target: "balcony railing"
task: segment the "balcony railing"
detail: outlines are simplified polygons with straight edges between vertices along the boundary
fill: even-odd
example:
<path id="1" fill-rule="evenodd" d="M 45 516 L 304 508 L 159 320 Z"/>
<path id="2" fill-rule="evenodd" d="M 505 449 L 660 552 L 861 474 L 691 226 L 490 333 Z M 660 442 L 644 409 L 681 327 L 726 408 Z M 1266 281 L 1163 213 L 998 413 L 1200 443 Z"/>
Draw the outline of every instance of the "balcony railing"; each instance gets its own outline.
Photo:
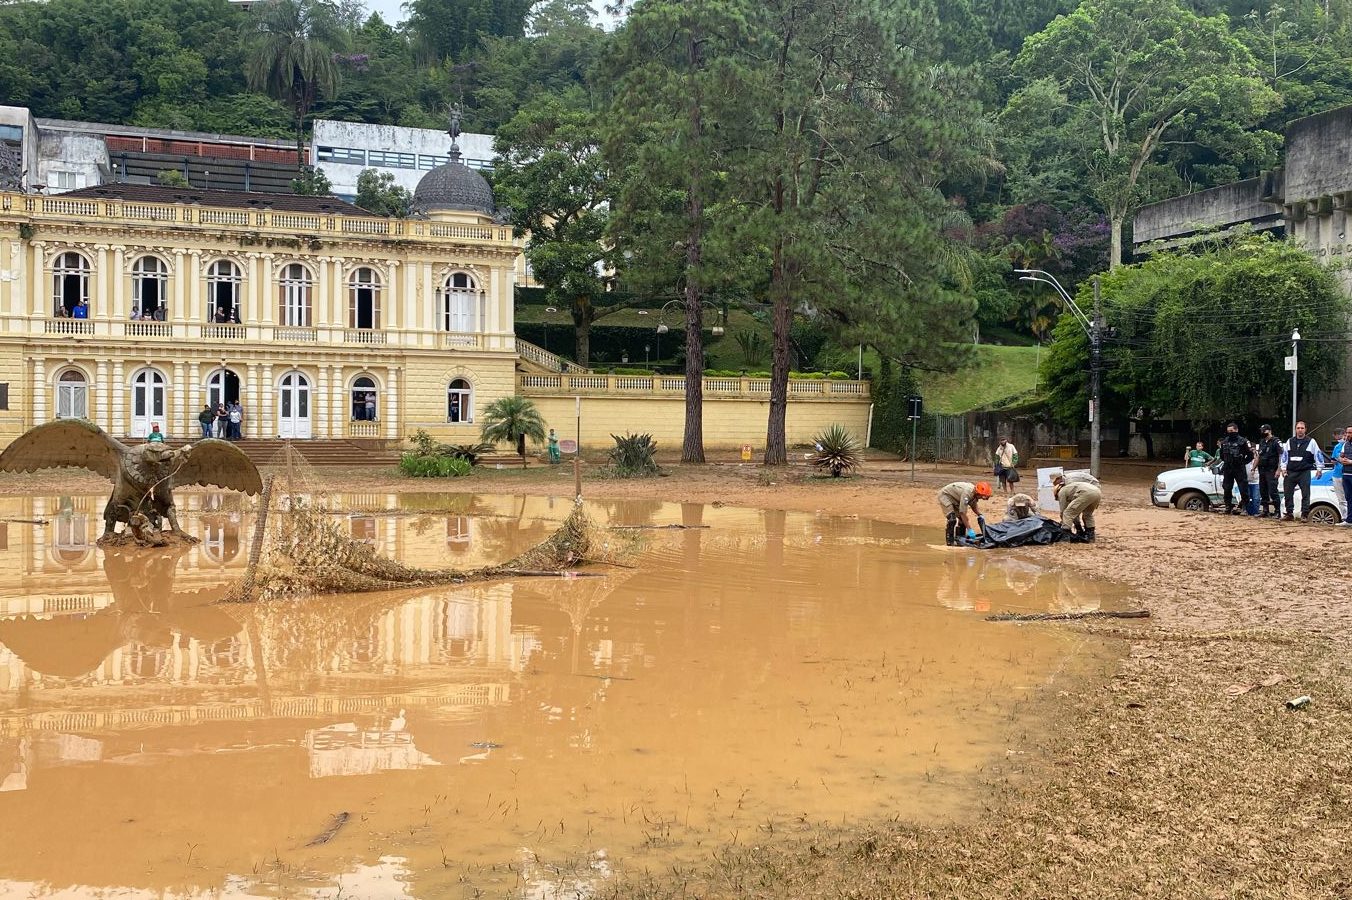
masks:
<path id="1" fill-rule="evenodd" d="M 201 335 L 204 339 L 213 340 L 240 340 L 247 337 L 247 327 L 241 324 L 215 323 L 201 324 Z"/>
<path id="2" fill-rule="evenodd" d="M 587 373 L 589 369 L 567 360 L 540 347 L 518 337 L 515 342 L 517 353 L 523 358 L 552 372 Z"/>
<path id="3" fill-rule="evenodd" d="M 624 376 L 597 374 L 523 374 L 518 374 L 518 389 L 523 394 L 602 396 L 639 396 L 684 397 L 686 378 L 678 376 Z M 797 400 L 853 400 L 866 401 L 870 399 L 869 382 L 848 380 L 789 380 L 788 397 Z M 771 392 L 771 379 L 708 377 L 703 379 L 703 391 L 706 396 L 768 400 Z"/>
<path id="4" fill-rule="evenodd" d="M 129 321 L 124 323 L 124 334 L 129 337 L 172 337 L 172 327 L 170 323 L 163 321 L 155 321 Z"/>
<path id="5" fill-rule="evenodd" d="M 477 333 L 450 332 L 441 334 L 440 347 L 444 349 L 483 349 L 485 345 L 485 335 Z"/>
<path id="6" fill-rule="evenodd" d="M 232 209 L 206 208 L 190 204 L 151 204 L 112 199 L 96 199 L 48 197 L 15 193 L 0 193 L 0 212 L 22 215 L 35 222 L 56 218 L 66 221 L 77 217 L 82 223 L 115 228 L 119 225 L 143 226 L 152 223 L 197 224 L 244 234 L 279 234 L 294 239 L 297 234 L 371 236 L 426 240 L 446 244 L 485 243 L 521 244 L 510 226 L 437 223 L 424 220 L 300 213 L 267 209 Z"/>
<path id="7" fill-rule="evenodd" d="M 318 337 L 317 329 L 312 327 L 277 326 L 273 331 L 273 339 L 282 342 L 303 342 L 312 343 L 317 341 Z"/>
<path id="8" fill-rule="evenodd" d="M 382 438 L 382 423 L 378 421 L 352 420 L 347 423 L 346 436 L 353 438 Z"/>
<path id="9" fill-rule="evenodd" d="M 343 343 L 356 344 L 381 345 L 387 344 L 387 336 L 386 332 L 370 329 L 346 329 L 343 334 Z"/>
<path id="10" fill-rule="evenodd" d="M 94 323 L 86 319 L 58 319 L 48 319 L 44 321 L 44 333 L 48 334 L 69 335 L 92 335 L 94 331 Z"/>

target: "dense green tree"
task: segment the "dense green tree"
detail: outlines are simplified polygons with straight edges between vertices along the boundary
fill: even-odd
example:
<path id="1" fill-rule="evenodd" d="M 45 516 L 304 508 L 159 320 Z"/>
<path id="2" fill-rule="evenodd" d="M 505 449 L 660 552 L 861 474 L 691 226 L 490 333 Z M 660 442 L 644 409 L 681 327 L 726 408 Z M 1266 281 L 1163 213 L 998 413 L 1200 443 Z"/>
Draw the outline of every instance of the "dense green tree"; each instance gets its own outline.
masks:
<path id="1" fill-rule="evenodd" d="M 741 198 L 739 242 L 758 251 L 768 277 L 768 295 L 773 307 L 772 379 L 765 463 L 784 465 L 790 330 L 795 306 L 811 307 L 842 345 L 871 344 L 904 364 L 941 367 L 956 363 L 969 330 L 974 304 L 951 288 L 948 240 L 940 229 L 949 207 L 938 187 L 946 173 L 981 157 L 980 135 L 972 126 L 981 117 L 964 92 L 965 80 L 930 57 L 923 5 L 862 0 L 772 0 L 758 5 L 754 26 L 742 52 L 751 74 L 738 96 L 743 105 L 731 139 L 746 149 L 729 165 L 733 194 Z"/>
<path id="2" fill-rule="evenodd" d="M 356 205 L 376 215 L 403 218 L 408 215 L 412 199 L 410 192 L 396 183 L 394 175 L 388 172 L 380 172 L 374 169 L 365 169 L 358 175 Z"/>
<path id="3" fill-rule="evenodd" d="M 1306 342 L 1301 349 L 1301 386 L 1306 393 L 1316 393 L 1336 385 L 1344 370 L 1346 320 L 1352 306 L 1333 273 L 1296 246 L 1262 236 L 1247 236 L 1228 243 L 1211 243 L 1158 255 L 1141 264 L 1119 268 L 1102 279 L 1102 295 L 1107 323 L 1116 329 L 1116 338 L 1107 344 L 1104 413 L 1107 418 L 1125 418 L 1135 409 L 1177 412 L 1198 422 L 1273 411 L 1287 406 L 1291 381 L 1283 366 L 1292 329 L 1299 329 Z M 1080 326 L 1067 314 L 1058 325 L 1041 373 L 1049 387 L 1048 403 L 1055 416 L 1070 425 L 1086 421 L 1088 342 Z M 1087 283 L 1080 288 L 1080 305 L 1088 306 L 1091 288 Z"/>
<path id="4" fill-rule="evenodd" d="M 737 96 L 748 72 L 736 49 L 745 36 L 751 5 L 743 0 L 650 0 L 635 7 L 620 37 L 611 65 L 622 70 L 609 119 L 609 152 L 623 175 L 610 240 L 625 256 L 628 282 L 655 292 L 668 285 L 680 294 L 684 315 L 685 343 L 685 414 L 682 462 L 704 463 L 703 427 L 704 313 L 709 288 L 735 277 L 735 262 L 726 251 L 726 233 L 717 220 L 730 212 L 721 169 L 728 147 L 723 135 L 734 133 L 731 118 L 742 113 Z"/>
<path id="5" fill-rule="evenodd" d="M 529 235 L 524 253 L 551 303 L 570 309 L 576 333 L 576 360 L 586 366 L 590 356 L 590 330 L 593 322 L 622 308 L 617 304 L 607 304 L 602 273 L 609 265 L 611 255 L 602 240 L 612 199 L 608 167 L 600 149 L 600 131 L 596 116 L 589 111 L 573 108 L 556 99 L 543 98 L 526 107 L 496 134 L 494 181 L 498 202 L 509 210 L 516 233 Z"/>
<path id="6" fill-rule="evenodd" d="M 1139 204 L 1142 175 L 1169 142 L 1189 141 L 1209 148 L 1220 157 L 1249 167 L 1271 163 L 1278 136 L 1251 127 L 1278 104 L 1277 95 L 1257 75 L 1252 53 L 1230 33 L 1224 17 L 1200 17 L 1174 0 L 1085 0 L 1073 13 L 1057 18 L 1045 30 L 1026 40 L 1016 69 L 1031 79 L 1048 78 L 1062 90 L 1073 110 L 1065 133 L 1078 132 L 1084 145 L 1091 139 L 1097 145 L 1088 170 L 1095 196 L 1109 218 L 1111 230 L 1110 266 L 1121 265 L 1124 222 Z"/>
<path id="7" fill-rule="evenodd" d="M 533 4 L 532 0 L 410 0 L 407 25 L 422 52 L 429 58 L 438 61 L 443 59 L 462 60 L 478 49 L 483 38 L 491 36 L 519 37 L 524 34 L 527 17 Z"/>
<path id="8" fill-rule="evenodd" d="M 334 8 L 323 0 L 267 0 L 252 7 L 248 29 L 251 37 L 246 73 L 250 86 L 286 102 L 292 109 L 295 119 L 298 173 L 304 178 L 304 127 L 308 116 L 318 97 L 336 90 L 339 78 L 335 55 L 342 41 Z"/>

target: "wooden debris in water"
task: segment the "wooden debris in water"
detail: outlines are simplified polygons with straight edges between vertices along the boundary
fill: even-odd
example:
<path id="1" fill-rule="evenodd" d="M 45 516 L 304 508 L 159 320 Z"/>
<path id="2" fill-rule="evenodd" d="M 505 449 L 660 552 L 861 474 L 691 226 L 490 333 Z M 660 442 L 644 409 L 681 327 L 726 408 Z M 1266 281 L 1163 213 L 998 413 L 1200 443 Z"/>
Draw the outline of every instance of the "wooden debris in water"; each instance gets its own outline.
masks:
<path id="1" fill-rule="evenodd" d="M 1003 613 L 987 616 L 985 621 L 1063 621 L 1100 618 L 1133 619 L 1149 618 L 1151 614 L 1148 610 L 1130 610 L 1126 611 L 1096 611 L 1061 613 L 1035 613 L 1027 614 Z"/>

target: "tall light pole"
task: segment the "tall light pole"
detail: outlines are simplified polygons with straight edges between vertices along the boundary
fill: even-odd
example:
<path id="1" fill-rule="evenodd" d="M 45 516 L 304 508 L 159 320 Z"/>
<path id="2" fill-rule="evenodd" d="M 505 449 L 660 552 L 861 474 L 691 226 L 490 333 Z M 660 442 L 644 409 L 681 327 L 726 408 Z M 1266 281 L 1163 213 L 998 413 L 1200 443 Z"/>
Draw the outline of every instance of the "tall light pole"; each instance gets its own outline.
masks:
<path id="1" fill-rule="evenodd" d="M 1292 373 L 1292 415 L 1291 434 L 1295 435 L 1295 426 L 1298 419 L 1298 347 L 1301 337 L 1298 330 L 1293 330 L 1291 338 L 1292 342 L 1292 354 L 1286 361 L 1287 367 Z"/>
<path id="2" fill-rule="evenodd" d="M 1091 473 L 1097 478 L 1100 473 L 1102 340 L 1105 329 L 1100 303 L 1100 279 L 1095 275 L 1093 319 L 1089 318 L 1078 306 L 1072 297 L 1054 276 L 1044 270 L 1030 269 L 1016 269 L 1015 273 L 1021 276 L 1019 280 L 1029 282 L 1039 282 L 1050 285 L 1057 291 L 1084 331 L 1090 342 L 1090 388 L 1089 417 L 1091 432 Z"/>

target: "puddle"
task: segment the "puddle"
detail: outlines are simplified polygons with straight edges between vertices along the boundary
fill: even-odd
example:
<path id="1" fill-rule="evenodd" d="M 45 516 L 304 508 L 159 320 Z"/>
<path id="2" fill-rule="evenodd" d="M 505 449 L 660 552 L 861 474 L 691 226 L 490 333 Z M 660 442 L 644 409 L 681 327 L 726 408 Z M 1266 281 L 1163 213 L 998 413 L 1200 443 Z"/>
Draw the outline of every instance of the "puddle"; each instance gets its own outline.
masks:
<path id="1" fill-rule="evenodd" d="M 0 747 L 0 896 L 409 897 L 496 895 L 573 898 L 613 871 L 695 864 L 724 842 L 757 843 L 814 826 L 892 818 L 934 822 L 964 814 L 980 798 L 979 775 L 1032 739 L 1017 726 L 1028 692 L 1086 662 L 1083 638 L 1071 632 L 985 623 L 985 612 L 1087 610 L 1116 602 L 1115 588 L 1039 567 L 1016 554 L 932 551 L 938 530 L 794 513 L 638 501 L 590 505 L 599 522 L 709 527 L 642 531 L 645 545 L 635 565 L 596 579 L 543 579 L 236 607 L 209 605 L 245 567 L 251 519 L 231 497 L 185 496 L 184 525 L 204 542 L 177 556 L 107 554 L 95 547 L 104 497 L 0 500 L 0 518 L 48 523 L 0 522 Z M 353 536 L 413 565 L 471 567 L 501 560 L 543 539 L 568 510 L 567 501 L 509 497 L 347 495 L 339 499 Z"/>

